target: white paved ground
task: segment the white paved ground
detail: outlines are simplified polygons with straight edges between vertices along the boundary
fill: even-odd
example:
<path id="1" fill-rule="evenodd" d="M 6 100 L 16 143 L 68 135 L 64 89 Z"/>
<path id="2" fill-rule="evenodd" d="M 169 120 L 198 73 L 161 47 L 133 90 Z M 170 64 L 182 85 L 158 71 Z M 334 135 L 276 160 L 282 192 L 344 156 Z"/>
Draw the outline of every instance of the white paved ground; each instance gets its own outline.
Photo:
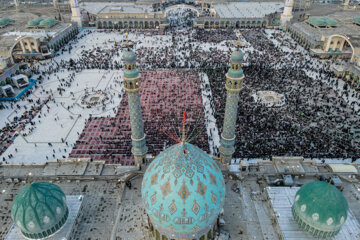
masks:
<path id="1" fill-rule="evenodd" d="M 27 125 L 14 142 L 3 154 L 6 158 L 9 154 L 13 154 L 13 158 L 9 159 L 9 163 L 14 164 L 18 164 L 43 163 L 47 161 L 56 161 L 57 158 L 68 157 L 73 145 L 78 138 L 78 133 L 81 133 L 89 116 L 115 116 L 123 91 L 121 84 L 115 83 L 115 77 L 121 78 L 122 71 L 86 70 L 77 74 L 71 88 L 64 88 L 67 90 L 60 96 L 56 90 L 59 83 L 55 78 L 55 74 L 49 78 L 51 79 L 43 83 L 41 88 L 36 89 L 30 97 L 34 99 L 46 99 L 49 95 L 50 91 L 54 91 L 54 101 L 50 101 L 47 105 L 49 109 L 45 106 L 40 113 L 34 118 L 35 126 Z M 90 92 L 104 89 L 110 96 L 110 101 L 103 110 L 101 106 L 98 107 L 87 108 L 81 104 L 81 98 L 87 90 Z M 68 73 L 60 73 L 60 78 L 65 77 Z M 52 143 L 53 147 L 49 147 L 48 143 Z M 69 91 L 74 93 L 72 96 Z M 33 126 L 34 130 L 30 131 Z"/>
<path id="2" fill-rule="evenodd" d="M 20 132 L 20 135 L 1 157 L 5 157 L 10 164 L 44 163 L 46 161 L 54 161 L 58 158 L 67 157 L 90 115 L 97 116 L 114 116 L 116 112 L 124 91 L 120 83 L 122 79 L 122 71 L 112 70 L 86 70 L 75 73 L 75 78 L 70 87 L 64 87 L 65 91 L 61 97 L 56 90 L 60 85 L 59 79 L 67 79 L 75 72 L 62 70 L 45 79 L 39 88 L 35 90 L 29 99 L 46 99 L 53 91 L 54 101 L 50 101 L 47 105 L 49 109 L 45 106 L 39 115 L 33 121 L 37 123 L 32 131 L 30 125 Z M 71 43 L 73 48 L 71 55 L 67 52 L 46 62 L 47 67 L 63 60 L 76 59 L 80 56 L 82 50 L 89 50 L 98 47 L 105 50 L 111 48 L 114 41 L 120 42 L 125 40 L 125 35 L 115 32 L 111 33 L 95 32 Z M 208 136 L 211 131 L 214 138 L 208 140 L 212 154 L 219 145 L 219 134 L 212 111 L 210 100 L 211 92 L 205 92 L 203 85 L 208 82 L 205 77 L 202 86 L 202 96 L 206 113 L 205 114 Z M 145 47 L 152 48 L 171 46 L 171 36 L 147 35 L 136 33 L 129 33 L 129 39 L 140 42 L 135 48 Z M 86 108 L 81 103 L 81 97 L 87 92 L 93 92 L 98 90 L 105 91 L 112 97 L 104 110 L 100 107 Z M 27 101 L 18 101 L 20 108 L 16 110 L 9 108 L 0 111 L 0 129 L 16 116 L 20 116 L 26 110 L 23 106 L 30 106 Z M 205 49 L 215 48 L 227 52 L 231 49 L 226 46 L 227 40 L 217 44 L 213 43 L 198 43 L 199 47 Z M 250 54 L 255 49 L 242 37 L 245 44 L 244 51 Z M 281 46 L 282 51 L 289 52 L 289 48 L 280 44 L 276 39 L 270 39 L 277 45 Z M 341 96 L 343 83 L 340 79 L 339 87 L 334 90 Z M 119 56 L 115 56 L 114 60 L 121 61 L 121 52 Z M 349 102 L 360 100 L 358 99 L 350 98 L 345 100 Z M 269 38 L 273 30 L 265 30 Z M 303 48 L 299 46 L 295 51 L 304 52 Z M 316 73 L 308 72 L 309 76 L 315 78 Z M 314 60 L 314 64 L 324 64 L 318 60 Z M 8 159 L 9 154 L 13 154 L 14 158 Z M 45 64 L 39 68 L 45 70 Z M 52 143 L 53 147 L 49 147 L 48 143 Z M 288 34 L 284 38 L 289 39 Z M 9 107 L 11 103 L 5 103 Z"/>

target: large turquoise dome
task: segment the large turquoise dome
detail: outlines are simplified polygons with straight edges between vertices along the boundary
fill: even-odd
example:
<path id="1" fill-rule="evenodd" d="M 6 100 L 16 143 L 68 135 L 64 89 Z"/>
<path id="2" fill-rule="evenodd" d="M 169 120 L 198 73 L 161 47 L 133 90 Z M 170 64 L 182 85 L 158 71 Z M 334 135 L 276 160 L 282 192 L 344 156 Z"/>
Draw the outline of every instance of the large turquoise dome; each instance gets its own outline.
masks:
<path id="1" fill-rule="evenodd" d="M 293 216 L 296 222 L 306 231 L 316 237 L 321 237 L 325 238 L 334 236 L 339 232 L 341 227 L 345 222 L 347 218 L 348 206 L 346 199 L 338 189 L 332 185 L 321 181 L 314 181 L 304 185 L 297 191 L 292 209 Z"/>
<path id="2" fill-rule="evenodd" d="M 221 170 L 208 154 L 192 144 L 185 143 L 185 147 L 183 144 L 177 144 L 167 149 L 158 155 L 149 166 L 144 175 L 142 185 L 142 197 L 146 211 L 154 227 L 163 235 L 170 239 L 192 239 L 201 237 L 209 231 L 214 225 L 220 212 L 223 208 L 225 196 L 225 186 L 223 176 Z"/>
<path id="3" fill-rule="evenodd" d="M 62 190 L 56 185 L 45 182 L 35 182 L 37 183 L 28 184 L 19 192 L 14 201 L 11 210 L 11 216 L 16 225 L 20 228 L 23 235 L 28 238 L 33 239 L 38 239 L 46 237 L 53 234 L 61 228 L 67 220 L 68 214 L 68 208 L 66 202 L 66 197 Z"/>

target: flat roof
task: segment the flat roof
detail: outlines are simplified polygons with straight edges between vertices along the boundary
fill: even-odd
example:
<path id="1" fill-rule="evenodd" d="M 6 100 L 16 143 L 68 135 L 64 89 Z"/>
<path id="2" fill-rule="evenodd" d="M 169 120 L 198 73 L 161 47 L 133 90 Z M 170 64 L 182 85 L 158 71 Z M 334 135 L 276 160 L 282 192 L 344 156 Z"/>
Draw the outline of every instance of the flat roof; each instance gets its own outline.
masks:
<path id="1" fill-rule="evenodd" d="M 88 11 L 92 13 L 103 14 L 120 13 L 124 13 L 124 14 L 128 13 L 132 14 L 141 13 L 150 13 L 152 10 L 152 5 L 139 4 L 131 3 L 126 3 L 106 4 L 105 8 L 103 3 L 101 6 L 100 4 L 101 8 L 100 9 L 98 4 L 89 5 L 91 4 L 86 2 L 86 6 L 83 7 Z"/>
<path id="2" fill-rule="evenodd" d="M 313 40 L 319 42 L 321 41 L 321 37 L 324 36 L 328 37 L 332 35 L 339 34 L 348 37 L 352 45 L 356 47 L 360 46 L 360 26 L 353 23 L 352 20 L 359 13 L 350 11 L 344 12 L 336 12 L 328 15 L 327 18 L 331 18 L 337 22 L 336 27 L 330 28 L 317 28 L 312 26 L 306 21 L 293 23 L 292 25 L 294 29 L 303 33 L 309 40 Z M 321 17 L 320 15 L 316 18 Z"/>
<path id="3" fill-rule="evenodd" d="M 278 12 L 284 6 L 284 2 L 230 2 L 228 3 L 214 4 L 213 6 L 216 12 L 220 18 L 262 18 L 266 15 L 272 13 Z"/>
<path id="4" fill-rule="evenodd" d="M 332 171 L 332 172 L 337 173 L 352 173 L 357 174 L 358 172 L 355 166 L 348 164 L 328 164 L 328 165 Z"/>

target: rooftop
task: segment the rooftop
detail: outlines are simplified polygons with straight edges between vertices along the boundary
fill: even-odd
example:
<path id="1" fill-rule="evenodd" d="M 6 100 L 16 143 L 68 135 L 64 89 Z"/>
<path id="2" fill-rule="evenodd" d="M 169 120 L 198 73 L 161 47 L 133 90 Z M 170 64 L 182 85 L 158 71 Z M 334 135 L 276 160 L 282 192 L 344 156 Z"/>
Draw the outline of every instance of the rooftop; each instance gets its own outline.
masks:
<path id="1" fill-rule="evenodd" d="M 214 8 L 217 14 L 221 18 L 261 18 L 268 14 L 278 12 L 284 6 L 284 2 L 230 2 L 228 3 L 214 4 Z"/>
<path id="2" fill-rule="evenodd" d="M 23 180 L 31 171 L 33 180 L 39 180 L 52 182 L 60 186 L 66 195 L 84 195 L 82 206 L 82 215 L 79 219 L 73 239 L 109 239 L 113 236 L 123 239 L 146 239 L 147 225 L 140 193 L 142 177 L 141 175 L 134 175 L 134 168 L 112 164 L 105 164 L 100 161 L 77 161 L 77 159 L 64 159 L 58 162 L 39 165 L 3 165 L 0 169 L 0 199 L 2 203 L 0 207 L 0 239 L 4 238 L 13 223 L 10 216 L 10 207 L 14 198 L 18 192 L 27 183 Z M 280 239 L 276 231 L 277 226 L 273 224 L 275 219 L 266 197 L 266 191 L 262 191 L 268 186 L 267 181 L 263 180 L 266 175 L 278 173 L 271 161 L 259 161 L 253 163 L 249 161 L 249 174 L 241 181 L 227 179 L 224 213 L 225 224 L 222 229 L 230 233 L 232 238 L 237 239 L 269 239 L 276 240 Z M 360 209 L 357 197 L 360 197 L 360 186 L 358 182 L 350 183 L 344 180 L 344 195 L 352 212 L 348 219 L 360 221 Z M 300 185 L 307 182 L 316 180 L 314 174 L 325 173 L 332 174 L 329 169 L 305 160 L 302 165 L 307 172 L 310 166 L 318 168 L 316 173 L 311 170 L 302 177 L 293 182 Z M 131 178 L 132 188 L 124 190 L 124 181 Z M 234 186 L 240 188 L 238 192 L 234 191 Z M 276 199 L 283 200 L 280 194 Z M 296 194 L 296 187 L 284 189 L 294 189 Z M 267 168 L 267 172 L 260 171 Z M 253 166 L 257 166 L 258 171 Z M 280 188 L 270 187 L 274 189 Z"/>
<path id="3" fill-rule="evenodd" d="M 327 18 L 319 17 L 310 17 L 309 20 L 316 24 L 320 24 L 319 26 L 323 26 L 321 24 L 328 23 L 334 23 L 335 20 L 337 25 L 330 25 L 334 27 L 328 28 L 323 28 L 311 26 L 307 21 L 293 23 L 293 28 L 298 31 L 303 32 L 307 37 L 308 35 L 309 40 L 320 42 L 323 35 L 327 37 L 336 34 L 340 34 L 349 37 L 350 41 L 353 45 L 355 47 L 360 45 L 360 26 L 353 23 L 353 18 L 358 16 L 358 12 L 354 11 L 350 11 L 344 12 L 345 11 L 340 11 L 329 14 Z"/>
<path id="4" fill-rule="evenodd" d="M 86 5 L 81 7 L 85 9 L 91 13 L 98 14 L 122 13 L 150 13 L 152 10 L 152 5 L 139 4 L 131 3 L 106 3 L 106 5 L 104 8 L 104 3 L 98 4 L 100 3 L 86 3 Z"/>
<path id="5" fill-rule="evenodd" d="M 314 26 L 319 27 L 333 27 L 337 25 L 337 21 L 331 18 L 327 17 L 311 17 L 306 21 L 309 23 Z"/>

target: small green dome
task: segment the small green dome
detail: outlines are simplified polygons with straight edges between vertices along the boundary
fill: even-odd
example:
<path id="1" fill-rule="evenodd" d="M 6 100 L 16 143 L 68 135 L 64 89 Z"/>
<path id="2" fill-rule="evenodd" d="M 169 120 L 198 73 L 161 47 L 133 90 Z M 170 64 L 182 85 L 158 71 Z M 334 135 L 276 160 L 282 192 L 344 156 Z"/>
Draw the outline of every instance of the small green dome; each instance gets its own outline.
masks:
<path id="1" fill-rule="evenodd" d="M 9 23 L 13 21 L 14 20 L 12 20 L 8 18 L 0 18 L 0 26 L 4 26 Z"/>
<path id="2" fill-rule="evenodd" d="M 136 55 L 132 49 L 128 49 L 128 47 L 123 53 L 123 54 L 122 58 L 125 63 L 132 63 L 136 61 Z"/>
<path id="3" fill-rule="evenodd" d="M 239 49 L 236 49 L 232 52 L 231 57 L 231 63 L 242 63 L 244 57 L 244 53 Z"/>
<path id="4" fill-rule="evenodd" d="M 68 208 L 66 202 L 66 197 L 62 190 L 57 185 L 45 182 L 36 182 L 25 186 L 17 195 L 12 205 L 11 212 L 12 218 L 16 225 L 20 228 L 22 233 L 26 238 L 35 239 L 43 238 L 53 234 L 63 226 L 67 219 L 68 215 Z"/>
<path id="5" fill-rule="evenodd" d="M 34 19 L 28 22 L 28 25 L 31 26 L 37 26 L 41 23 L 40 22 L 44 20 L 44 18 L 40 17 L 35 19 Z"/>
<path id="6" fill-rule="evenodd" d="M 339 232 L 341 227 L 345 222 L 347 218 L 348 204 L 342 193 L 334 186 L 325 182 L 319 181 L 314 181 L 304 185 L 297 191 L 294 203 L 292 207 L 292 211 L 295 221 L 303 228 L 315 237 L 331 237 L 335 235 Z"/>
<path id="7" fill-rule="evenodd" d="M 139 71 L 137 68 L 133 70 L 126 70 L 125 68 L 124 72 L 124 76 L 130 78 L 134 78 L 138 76 L 139 75 Z"/>
<path id="8" fill-rule="evenodd" d="M 237 70 L 230 68 L 227 73 L 230 77 L 236 78 L 244 76 L 243 75 L 243 70 L 241 68 Z"/>
<path id="9" fill-rule="evenodd" d="M 38 26 L 46 27 L 50 27 L 54 25 L 56 22 L 57 21 L 53 18 L 45 18 L 47 19 L 40 21 L 42 22 L 39 22 Z"/>

